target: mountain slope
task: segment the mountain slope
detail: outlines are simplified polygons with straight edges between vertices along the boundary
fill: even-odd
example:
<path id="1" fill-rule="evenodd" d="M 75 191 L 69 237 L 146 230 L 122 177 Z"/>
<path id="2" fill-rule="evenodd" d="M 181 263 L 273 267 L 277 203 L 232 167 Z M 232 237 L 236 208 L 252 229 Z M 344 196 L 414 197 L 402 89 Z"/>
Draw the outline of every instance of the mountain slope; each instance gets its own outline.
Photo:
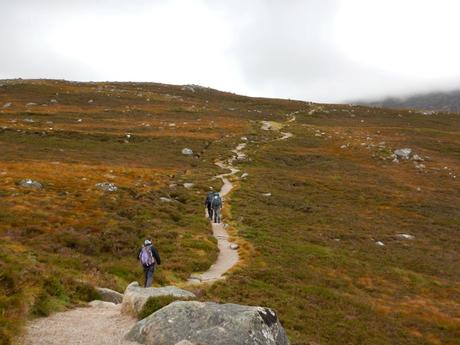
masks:
<path id="1" fill-rule="evenodd" d="M 247 137 L 246 158 L 233 163 L 240 170 L 231 199 L 231 211 L 224 214 L 230 233 L 242 239 L 241 264 L 229 273 L 227 280 L 194 291 L 201 299 L 269 306 L 278 312 L 293 344 L 396 344 L 455 344 L 458 338 L 460 301 L 459 270 L 460 188 L 457 177 L 460 170 L 460 126 L 457 115 L 427 116 L 417 112 L 251 98 L 193 86 L 186 87 L 144 83 L 75 83 L 43 80 L 37 81 L 3 81 L 0 90 L 0 303 L 0 340 L 9 345 L 26 319 L 73 307 L 95 297 L 94 284 L 123 290 L 130 281 L 142 279 L 135 254 L 143 238 L 151 236 L 165 261 L 156 274 L 156 285 L 183 284 L 192 272 L 205 271 L 215 261 L 217 250 L 210 226 L 203 217 L 203 201 L 209 186 L 220 188 L 220 182 L 211 178 L 221 172 L 214 162 L 228 159 L 234 147 Z M 393 157 L 394 149 L 411 148 L 410 159 Z M 119 188 L 114 192 L 99 190 L 96 183 L 111 182 Z M 31 179 L 42 184 L 38 190 L 21 181 Z M 294 134 L 287 140 L 280 141 L 280 131 Z M 194 156 L 181 155 L 182 148 L 192 148 Z"/>
<path id="2" fill-rule="evenodd" d="M 416 95 L 404 98 L 387 98 L 381 101 L 361 102 L 353 102 L 357 104 L 390 108 L 410 109 L 414 109 L 430 111 L 456 112 L 460 112 L 460 90 L 457 90 L 449 92 L 435 92 Z"/>

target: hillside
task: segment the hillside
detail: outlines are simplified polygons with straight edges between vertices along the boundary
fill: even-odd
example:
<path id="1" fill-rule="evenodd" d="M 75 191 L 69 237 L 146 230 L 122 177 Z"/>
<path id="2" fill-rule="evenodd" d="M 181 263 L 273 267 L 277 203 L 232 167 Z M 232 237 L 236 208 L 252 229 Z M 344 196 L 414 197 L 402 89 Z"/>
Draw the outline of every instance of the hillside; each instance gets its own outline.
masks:
<path id="1" fill-rule="evenodd" d="M 400 98 L 391 97 L 380 101 L 360 102 L 351 102 L 357 104 L 387 108 L 408 109 L 413 109 L 429 111 L 458 112 L 460 112 L 460 90 L 455 90 L 450 92 L 434 92 L 416 95 Z"/>
<path id="2" fill-rule="evenodd" d="M 217 246 L 208 222 L 204 219 L 203 201 L 210 186 L 220 189 L 220 181 L 211 178 L 222 171 L 213 163 L 229 158 L 243 136 L 247 139 L 246 158 L 234 162 L 239 171 L 225 220 L 233 237 L 240 245 L 241 263 L 228 274 L 227 280 L 193 289 L 200 299 L 266 306 L 276 310 L 293 344 L 457 344 L 460 330 L 460 184 L 460 122 L 457 114 L 446 113 L 429 116 L 413 111 L 382 109 L 359 106 L 314 104 L 287 100 L 250 98 L 196 86 L 177 86 L 148 83 L 81 83 L 47 80 L 13 80 L 0 82 L 0 344 L 12 344 L 27 319 L 78 306 L 95 297 L 94 285 L 105 286 L 121 291 L 142 274 L 135 257 L 143 238 L 152 237 L 161 254 L 163 263 L 155 277 L 155 285 L 184 285 L 192 273 L 206 271 L 217 257 Z M 411 148 L 408 159 L 393 156 L 394 149 Z M 104 192 L 102 183 L 113 183 L 117 190 Z M 294 134 L 287 140 L 280 140 L 280 130 Z M 193 150 L 191 157 L 180 153 L 185 147 Z"/>

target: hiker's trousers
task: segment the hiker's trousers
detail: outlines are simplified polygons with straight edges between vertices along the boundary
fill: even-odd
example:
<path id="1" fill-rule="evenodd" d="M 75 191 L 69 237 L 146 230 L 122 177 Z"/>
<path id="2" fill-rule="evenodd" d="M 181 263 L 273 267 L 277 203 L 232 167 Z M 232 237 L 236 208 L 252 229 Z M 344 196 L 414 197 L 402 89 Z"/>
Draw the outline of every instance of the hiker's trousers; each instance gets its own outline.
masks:
<path id="1" fill-rule="evenodd" d="M 153 281 L 155 266 L 154 264 L 150 266 L 144 266 L 144 287 L 151 287 L 152 283 L 153 285 Z"/>
<path id="2" fill-rule="evenodd" d="M 215 208 L 214 210 L 213 208 L 214 218 L 214 223 L 220 223 L 221 221 L 221 209 L 219 208 Z"/>

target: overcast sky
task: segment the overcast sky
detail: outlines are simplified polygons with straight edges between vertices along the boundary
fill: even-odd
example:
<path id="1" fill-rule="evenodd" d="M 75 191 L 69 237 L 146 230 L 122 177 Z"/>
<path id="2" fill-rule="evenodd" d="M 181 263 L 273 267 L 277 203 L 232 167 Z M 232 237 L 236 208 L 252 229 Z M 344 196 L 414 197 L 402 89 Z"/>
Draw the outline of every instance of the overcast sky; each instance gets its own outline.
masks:
<path id="1" fill-rule="evenodd" d="M 355 99 L 378 98 L 389 95 L 403 95 L 421 91 L 444 90 L 460 87 L 460 19 L 460 1 L 456 0 L 147 0 L 0 0 L 0 78 L 53 78 L 88 81 L 148 81 L 179 84 L 193 83 L 247 95 L 300 99 L 309 101 L 336 102 Z"/>

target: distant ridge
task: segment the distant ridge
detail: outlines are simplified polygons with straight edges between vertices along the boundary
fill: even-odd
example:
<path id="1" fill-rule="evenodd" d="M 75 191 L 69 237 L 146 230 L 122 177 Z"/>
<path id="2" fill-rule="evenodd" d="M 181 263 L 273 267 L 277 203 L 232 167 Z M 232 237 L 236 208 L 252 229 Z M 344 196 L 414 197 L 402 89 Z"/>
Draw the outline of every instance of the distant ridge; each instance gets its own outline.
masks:
<path id="1" fill-rule="evenodd" d="M 458 112 L 460 112 L 460 89 L 448 92 L 434 92 L 416 95 L 402 98 L 390 97 L 380 101 L 373 101 L 367 102 L 363 101 L 351 102 L 355 104 L 374 106 L 389 108 L 402 108 L 415 109 L 429 111 Z"/>

